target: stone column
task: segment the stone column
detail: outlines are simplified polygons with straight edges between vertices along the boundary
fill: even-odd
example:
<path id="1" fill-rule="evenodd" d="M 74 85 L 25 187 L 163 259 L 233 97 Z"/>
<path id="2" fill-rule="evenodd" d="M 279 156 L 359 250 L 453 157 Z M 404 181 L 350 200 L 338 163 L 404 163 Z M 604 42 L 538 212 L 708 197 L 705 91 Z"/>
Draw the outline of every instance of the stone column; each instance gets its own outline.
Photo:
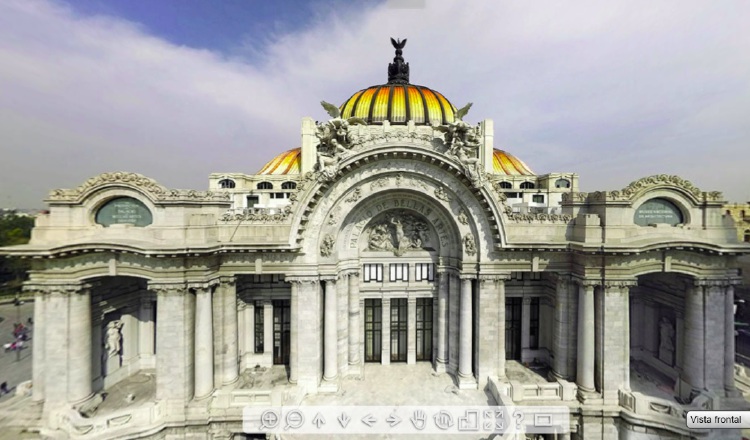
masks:
<path id="1" fill-rule="evenodd" d="M 221 283 L 219 287 L 222 291 L 223 297 L 223 338 L 222 385 L 229 385 L 238 381 L 239 377 L 238 352 L 238 327 L 237 304 L 236 281 L 234 277 L 221 278 Z"/>
<path id="2" fill-rule="evenodd" d="M 447 345 L 448 353 L 448 371 L 453 374 L 458 374 L 459 353 L 460 341 L 459 337 L 460 333 L 460 279 L 457 273 L 451 272 L 449 276 L 449 280 L 448 319 L 448 340 Z"/>
<path id="3" fill-rule="evenodd" d="M 337 364 L 337 297 L 335 277 L 323 278 L 325 282 L 325 295 L 324 299 L 325 303 L 324 318 L 324 380 L 330 382 L 335 381 L 338 375 Z"/>
<path id="4" fill-rule="evenodd" d="M 381 363 L 383 365 L 390 365 L 391 328 L 391 321 L 390 298 L 384 297 L 382 300 L 382 316 Z"/>
<path id="5" fill-rule="evenodd" d="M 254 301 L 247 302 L 244 311 L 245 333 L 242 335 L 245 340 L 245 355 L 246 359 L 250 355 L 255 353 L 255 341 L 254 337 L 255 327 L 255 312 Z M 245 367 L 253 367 L 253 365 L 249 365 Z"/>
<path id="6" fill-rule="evenodd" d="M 479 275 L 478 284 L 477 304 L 475 306 L 477 310 L 477 322 L 475 323 L 476 351 L 477 358 L 475 363 L 476 367 L 475 374 L 479 389 L 484 389 L 489 379 L 497 377 L 498 360 L 500 355 L 497 349 L 498 345 L 497 340 L 501 324 L 497 322 L 497 311 L 499 307 L 497 295 L 497 284 L 501 276 L 491 274 Z"/>
<path id="7" fill-rule="evenodd" d="M 472 284 L 473 276 L 466 275 L 462 275 L 461 280 L 459 340 L 460 338 L 459 355 L 459 389 L 476 388 L 476 382 L 473 374 L 472 365 Z"/>
<path id="8" fill-rule="evenodd" d="M 36 321 L 35 325 L 42 323 L 42 329 L 36 326 L 33 338 L 42 337 L 44 344 L 39 346 L 44 348 L 44 363 L 32 362 L 33 374 L 44 374 L 44 410 L 45 414 L 62 406 L 68 406 L 68 400 L 67 377 L 70 372 L 68 365 L 68 352 L 71 341 L 68 336 L 68 328 L 71 317 L 69 313 L 69 297 L 74 294 L 78 286 L 67 284 L 62 284 L 51 286 L 40 286 L 48 296 L 44 301 L 44 319 Z"/>
<path id="9" fill-rule="evenodd" d="M 92 324 L 90 286 L 83 286 L 79 291 L 69 296 L 69 314 L 70 318 L 68 338 L 69 342 L 68 349 L 68 401 L 73 404 L 80 404 L 92 396 Z"/>
<path id="10" fill-rule="evenodd" d="M 157 307 L 156 330 L 158 336 L 156 350 L 156 399 L 168 402 L 168 411 L 173 411 L 177 414 L 184 412 L 185 404 L 194 396 L 194 382 L 195 336 L 194 321 L 195 297 L 188 292 L 185 284 L 149 284 L 149 289 L 157 292 Z"/>
<path id="11" fill-rule="evenodd" d="M 685 293 L 685 335 L 683 348 L 684 358 L 683 379 L 694 390 L 701 390 L 705 388 L 704 375 L 704 355 L 705 351 L 704 346 L 704 286 L 697 282 L 696 285 Z M 682 390 L 681 397 L 688 397 L 691 390 L 686 389 Z"/>
<path id="12" fill-rule="evenodd" d="M 605 351 L 600 362 L 601 367 L 601 393 L 605 404 L 618 404 L 618 390 L 623 389 L 629 390 L 629 292 L 630 286 L 635 285 L 635 281 L 621 280 L 607 281 L 602 292 L 601 320 L 602 324 L 600 337 Z"/>
<path id="13" fill-rule="evenodd" d="M 447 334 L 448 295 L 449 275 L 447 271 L 444 270 L 439 273 L 438 297 L 437 320 L 437 346 L 436 365 L 435 369 L 437 373 L 442 373 L 446 372 L 448 359 Z"/>
<path id="14" fill-rule="evenodd" d="M 44 379 L 45 355 L 45 294 L 41 291 L 34 292 L 34 320 L 32 338 L 33 351 L 32 374 L 32 400 L 39 402 L 45 400 Z"/>
<path id="15" fill-rule="evenodd" d="M 704 350 L 701 354 L 704 362 L 705 380 L 705 388 L 720 395 L 724 392 L 724 381 L 725 367 L 724 363 L 725 355 L 725 285 L 724 281 L 717 280 L 711 282 L 706 288 L 704 306 L 705 313 L 704 324 Z"/>
<path id="16" fill-rule="evenodd" d="M 141 292 L 140 306 L 139 311 L 139 356 L 141 359 L 141 368 L 153 368 L 154 364 L 154 327 L 153 304 L 150 297 L 143 292 Z"/>
<path id="17" fill-rule="evenodd" d="M 724 387 L 728 396 L 735 395 L 734 369 L 735 361 L 735 336 L 734 303 L 734 286 L 730 284 L 726 288 L 724 314 L 725 312 L 725 339 L 724 362 Z"/>
<path id="18" fill-rule="evenodd" d="M 521 319 L 522 323 L 521 340 L 521 358 L 522 362 L 528 361 L 528 354 L 526 353 L 530 347 L 530 311 L 531 297 L 524 297 L 522 300 L 522 315 Z"/>
<path id="19" fill-rule="evenodd" d="M 298 342 L 295 344 L 298 350 L 298 371 L 297 382 L 300 387 L 304 387 L 309 393 L 315 393 L 320 385 L 322 374 L 322 355 L 323 341 L 321 337 L 322 331 L 321 325 L 323 312 L 323 296 L 318 278 L 308 277 L 300 277 L 299 304 L 304 306 L 298 307 L 297 318 L 298 326 L 297 330 Z"/>
<path id="20" fill-rule="evenodd" d="M 569 296 L 569 292 L 568 277 L 560 275 L 557 280 L 554 316 L 553 339 L 553 346 L 554 358 L 552 375 L 560 379 L 569 379 L 569 373 L 567 370 L 567 360 L 570 355 L 567 337 L 568 330 L 571 324 L 568 320 Z"/>
<path id="21" fill-rule="evenodd" d="M 360 306 L 359 283 L 359 272 L 355 271 L 350 271 L 348 281 L 348 293 L 349 297 L 348 306 L 348 316 L 349 320 L 348 325 L 348 353 L 349 365 L 360 365 Z"/>
<path id="22" fill-rule="evenodd" d="M 503 381 L 506 377 L 506 307 L 505 280 L 509 278 L 507 276 L 499 279 L 497 285 L 498 307 L 498 371 L 498 378 Z"/>
<path id="23" fill-rule="evenodd" d="M 296 384 L 298 379 L 299 363 L 299 348 L 298 344 L 299 338 L 299 325 L 298 321 L 299 317 L 299 299 L 300 281 L 296 279 L 287 277 L 287 279 L 291 284 L 290 315 L 290 363 L 289 367 L 290 371 L 289 376 L 289 383 Z"/>
<path id="24" fill-rule="evenodd" d="M 416 298 L 407 298 L 407 364 L 416 364 Z"/>
<path id="25" fill-rule="evenodd" d="M 238 298 L 237 303 L 238 336 L 238 355 L 239 371 L 243 371 L 245 368 L 245 354 L 247 351 L 246 340 L 245 336 L 247 333 L 246 319 L 245 312 L 246 306 L 245 302 Z"/>
<path id="26" fill-rule="evenodd" d="M 274 351 L 273 342 L 273 304 L 271 300 L 263 300 L 263 326 L 264 330 L 263 335 L 263 339 L 264 357 L 270 367 L 273 363 L 273 349 Z"/>
<path id="27" fill-rule="evenodd" d="M 195 339 L 195 394 L 196 398 L 203 398 L 209 396 L 213 391 L 214 387 L 213 330 L 212 289 L 210 286 L 196 289 Z"/>
<path id="28" fill-rule="evenodd" d="M 590 284 L 579 286 L 578 344 L 577 381 L 580 390 L 587 392 L 595 392 L 594 377 L 595 349 L 594 302 L 594 286 Z"/>

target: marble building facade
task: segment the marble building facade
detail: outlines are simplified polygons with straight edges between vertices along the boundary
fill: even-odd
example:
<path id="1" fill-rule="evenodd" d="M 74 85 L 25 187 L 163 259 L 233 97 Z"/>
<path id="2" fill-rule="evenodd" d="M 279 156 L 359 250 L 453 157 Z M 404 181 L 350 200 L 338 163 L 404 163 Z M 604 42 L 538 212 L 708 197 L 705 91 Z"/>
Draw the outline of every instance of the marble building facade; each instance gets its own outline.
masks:
<path id="1" fill-rule="evenodd" d="M 579 192 L 576 173 L 536 174 L 518 158 L 497 148 L 491 119 L 472 126 L 462 120 L 468 108 L 458 109 L 435 90 L 410 84 L 399 49 L 390 69 L 389 83 L 360 90 L 339 107 L 328 108 L 330 121 L 301 120 L 301 147 L 276 156 L 258 174 L 212 173 L 208 191 L 170 190 L 148 177 L 125 172 L 97 175 L 76 188 L 50 192 L 48 214 L 39 216 L 29 245 L 1 249 L 3 254 L 30 260 L 33 268 L 25 288 L 35 296 L 33 399 L 43 407 L 41 427 L 74 438 L 225 438 L 241 432 L 241 407 L 258 402 L 236 385 L 245 370 L 282 364 L 299 396 L 337 392 L 342 378 L 361 375 L 364 364 L 429 363 L 436 374 L 450 374 L 460 389 L 488 389 L 498 403 L 569 406 L 573 430 L 561 439 L 719 438 L 738 433 L 689 431 L 685 426 L 684 410 L 743 407 L 742 391 L 735 386 L 733 292 L 739 281 L 736 258 L 748 252 L 724 213 L 721 193 L 700 190 L 679 176 L 648 176 L 616 191 Z M 145 372 L 154 378 L 154 396 L 113 417 L 98 416 L 95 410 L 105 393 L 122 381 Z M 544 384 L 519 383 L 506 375 L 508 363 L 547 367 Z M 663 380 L 670 396 L 649 394 L 636 387 L 632 371 L 647 371 Z M 223 433 L 189 437 L 173 428 L 210 425 L 221 422 Z"/>

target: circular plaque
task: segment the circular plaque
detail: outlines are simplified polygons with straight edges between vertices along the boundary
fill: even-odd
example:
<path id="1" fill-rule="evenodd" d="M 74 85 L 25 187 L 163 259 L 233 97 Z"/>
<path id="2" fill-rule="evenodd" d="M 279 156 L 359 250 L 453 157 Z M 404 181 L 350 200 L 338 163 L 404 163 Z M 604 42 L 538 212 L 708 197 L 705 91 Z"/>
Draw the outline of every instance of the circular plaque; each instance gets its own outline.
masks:
<path id="1" fill-rule="evenodd" d="M 97 211 L 95 219 L 96 223 L 106 227 L 115 224 L 130 224 L 139 227 L 143 227 L 149 225 L 153 222 L 152 214 L 146 206 L 139 200 L 129 197 L 120 197 L 107 202 Z"/>

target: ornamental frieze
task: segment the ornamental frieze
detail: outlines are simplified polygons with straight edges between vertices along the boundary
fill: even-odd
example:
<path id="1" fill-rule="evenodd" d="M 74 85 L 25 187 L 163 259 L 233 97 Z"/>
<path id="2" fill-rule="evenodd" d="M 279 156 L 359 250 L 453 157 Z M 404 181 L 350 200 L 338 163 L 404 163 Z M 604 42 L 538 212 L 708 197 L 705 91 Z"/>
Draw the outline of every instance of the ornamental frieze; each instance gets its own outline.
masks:
<path id="1" fill-rule="evenodd" d="M 630 201 L 638 194 L 649 189 L 663 187 L 673 187 L 678 188 L 686 192 L 692 196 L 697 200 L 703 200 L 719 202 L 724 199 L 723 194 L 717 191 L 705 192 L 694 186 L 691 182 L 676 175 L 672 175 L 661 174 L 642 178 L 631 183 L 626 187 L 620 190 L 610 191 L 599 191 L 589 194 L 584 192 L 576 193 L 563 193 L 563 202 L 582 202 L 587 200 L 596 201 Z"/>
<path id="2" fill-rule="evenodd" d="M 293 210 L 292 205 L 287 205 L 282 208 L 246 208 L 239 210 L 234 210 L 224 213 L 220 219 L 223 222 L 232 222 L 232 221 L 256 223 L 286 223 L 290 220 Z"/>
<path id="3" fill-rule="evenodd" d="M 79 201 L 87 194 L 99 187 L 108 186 L 115 184 L 120 184 L 138 189 L 147 194 L 155 201 L 226 202 L 230 202 L 230 193 L 221 192 L 169 189 L 159 184 L 154 180 L 136 173 L 119 172 L 101 174 L 91 178 L 75 189 L 57 189 L 50 192 L 47 200 L 58 202 L 74 202 Z"/>
<path id="4" fill-rule="evenodd" d="M 368 245 L 367 249 L 373 251 L 388 251 L 393 252 L 395 256 L 401 256 L 410 250 L 426 249 L 430 241 L 429 236 L 429 227 L 427 223 L 420 218 L 405 211 L 396 211 L 385 220 L 378 222 L 370 226 L 367 231 L 368 237 Z"/>

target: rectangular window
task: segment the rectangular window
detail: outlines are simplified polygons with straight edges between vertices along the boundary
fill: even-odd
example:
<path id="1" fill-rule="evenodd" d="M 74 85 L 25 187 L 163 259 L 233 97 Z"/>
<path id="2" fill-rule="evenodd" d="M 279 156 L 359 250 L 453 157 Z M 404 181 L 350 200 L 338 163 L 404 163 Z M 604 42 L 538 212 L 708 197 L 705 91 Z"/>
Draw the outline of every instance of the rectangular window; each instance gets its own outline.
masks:
<path id="1" fill-rule="evenodd" d="M 509 192 L 505 195 L 509 198 L 521 198 L 520 193 L 516 192 Z"/>
<path id="2" fill-rule="evenodd" d="M 393 263 L 389 265 L 390 271 L 390 276 L 389 281 L 408 281 L 409 279 L 408 273 L 409 269 L 409 263 Z"/>
<path id="3" fill-rule="evenodd" d="M 544 203 L 544 195 L 540 194 L 534 194 L 536 195 L 532 195 L 532 202 L 535 203 Z"/>
<path id="4" fill-rule="evenodd" d="M 383 264 L 363 264 L 363 270 L 364 282 L 374 282 L 372 281 L 383 282 Z"/>
<path id="5" fill-rule="evenodd" d="M 531 299 L 530 308 L 530 330 L 529 349 L 539 349 L 539 327 L 540 323 L 539 316 L 539 309 L 540 305 L 538 297 Z"/>
<path id="6" fill-rule="evenodd" d="M 415 281 L 434 281 L 434 277 L 435 265 L 432 263 L 417 263 L 415 266 Z"/>
<path id="7" fill-rule="evenodd" d="M 259 196 L 247 196 L 247 206 L 248 208 L 252 208 L 259 204 Z"/>
<path id="8" fill-rule="evenodd" d="M 254 321 L 255 349 L 255 353 L 264 353 L 264 309 L 262 301 L 255 301 L 254 308 Z"/>

